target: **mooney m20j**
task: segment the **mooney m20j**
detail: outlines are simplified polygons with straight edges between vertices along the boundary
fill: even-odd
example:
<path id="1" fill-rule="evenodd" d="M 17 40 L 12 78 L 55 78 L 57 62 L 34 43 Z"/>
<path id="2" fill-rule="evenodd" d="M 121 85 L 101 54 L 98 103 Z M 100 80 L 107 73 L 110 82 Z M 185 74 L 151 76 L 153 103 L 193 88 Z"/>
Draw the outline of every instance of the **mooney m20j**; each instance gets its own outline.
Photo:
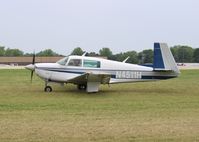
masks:
<path id="1" fill-rule="evenodd" d="M 53 88 L 47 84 L 53 82 L 64 84 L 65 83 L 71 83 L 76 84 L 79 90 L 85 90 L 88 92 L 98 92 L 100 84 L 107 84 L 122 83 L 150 81 L 166 79 L 174 78 L 178 76 L 180 72 L 179 71 L 175 61 L 171 52 L 166 43 L 154 43 L 154 61 L 152 66 L 150 67 L 145 66 L 126 63 L 125 64 L 126 60 L 122 62 L 115 61 L 104 59 L 92 57 L 88 57 L 83 55 L 81 56 L 74 56 L 72 55 L 64 58 L 55 63 L 35 63 L 35 56 L 33 56 L 33 63 L 25 67 L 32 71 L 31 79 L 34 71 L 39 77 L 45 81 L 45 92 L 51 92 Z"/>

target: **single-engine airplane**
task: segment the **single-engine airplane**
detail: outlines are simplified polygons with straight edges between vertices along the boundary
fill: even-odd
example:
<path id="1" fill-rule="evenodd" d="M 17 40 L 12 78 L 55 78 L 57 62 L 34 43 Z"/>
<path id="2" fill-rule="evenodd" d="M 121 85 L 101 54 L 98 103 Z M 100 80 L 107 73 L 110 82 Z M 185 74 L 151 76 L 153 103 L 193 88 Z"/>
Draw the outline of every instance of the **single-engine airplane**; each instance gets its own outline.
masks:
<path id="1" fill-rule="evenodd" d="M 31 81 L 34 71 L 39 77 L 45 81 L 45 86 L 44 91 L 48 92 L 52 92 L 52 87 L 48 85 L 51 82 L 61 83 L 62 84 L 67 83 L 71 83 L 76 84 L 79 90 L 85 90 L 88 92 L 98 92 L 100 84 L 104 84 L 125 83 L 134 82 L 153 81 L 157 80 L 168 79 L 177 77 L 180 73 L 173 56 L 171 52 L 166 43 L 154 43 L 154 57 L 153 66 L 149 67 L 141 65 L 126 63 L 126 59 L 122 62 L 114 61 L 100 58 L 92 57 L 88 57 L 84 55 L 80 56 L 75 56 L 73 55 L 65 57 L 57 62 L 55 63 L 35 63 L 35 55 L 33 55 L 33 60 L 32 64 L 26 66 L 26 70 L 27 69 L 31 70 Z"/>

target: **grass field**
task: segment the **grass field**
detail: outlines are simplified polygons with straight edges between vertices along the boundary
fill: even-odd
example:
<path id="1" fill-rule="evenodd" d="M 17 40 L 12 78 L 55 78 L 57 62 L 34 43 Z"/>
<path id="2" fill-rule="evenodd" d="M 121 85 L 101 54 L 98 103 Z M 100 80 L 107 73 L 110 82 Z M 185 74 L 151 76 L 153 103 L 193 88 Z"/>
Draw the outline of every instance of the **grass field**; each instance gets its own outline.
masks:
<path id="1" fill-rule="evenodd" d="M 64 87 L 57 85 L 53 85 L 54 92 L 50 93 L 43 92 L 44 82 L 35 76 L 32 85 L 30 82 L 30 72 L 26 70 L 0 70 L 0 142 L 26 142 L 30 141 L 34 142 L 47 141 L 67 141 L 72 142 L 81 141 L 100 141 L 104 142 L 113 141 L 161 141 L 165 142 L 170 141 L 199 141 L 199 70 L 187 70 L 182 72 L 180 78 L 164 81 L 143 83 L 110 85 L 112 87 L 105 86 L 101 86 L 99 93 L 91 94 L 77 91 L 75 85 L 67 85 Z"/>

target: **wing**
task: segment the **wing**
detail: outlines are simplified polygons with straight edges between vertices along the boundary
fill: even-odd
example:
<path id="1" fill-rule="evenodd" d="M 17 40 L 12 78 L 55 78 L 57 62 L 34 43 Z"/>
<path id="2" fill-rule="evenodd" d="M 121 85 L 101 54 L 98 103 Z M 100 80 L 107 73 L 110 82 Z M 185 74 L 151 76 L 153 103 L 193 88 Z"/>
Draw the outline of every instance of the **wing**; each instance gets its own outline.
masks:
<path id="1" fill-rule="evenodd" d="M 99 88 L 99 85 L 102 84 L 108 84 L 110 82 L 111 74 L 96 72 L 95 73 L 91 72 L 90 73 L 86 73 L 84 74 L 69 80 L 68 81 L 68 82 L 76 84 L 85 84 L 87 86 L 86 91 L 89 92 L 98 92 Z"/>
<path id="2" fill-rule="evenodd" d="M 87 82 L 99 82 L 101 84 L 108 84 L 110 82 L 111 74 L 96 72 L 89 72 L 91 73 L 86 73 L 79 76 L 71 79 L 66 82 L 68 82 L 76 84 L 87 84 Z"/>

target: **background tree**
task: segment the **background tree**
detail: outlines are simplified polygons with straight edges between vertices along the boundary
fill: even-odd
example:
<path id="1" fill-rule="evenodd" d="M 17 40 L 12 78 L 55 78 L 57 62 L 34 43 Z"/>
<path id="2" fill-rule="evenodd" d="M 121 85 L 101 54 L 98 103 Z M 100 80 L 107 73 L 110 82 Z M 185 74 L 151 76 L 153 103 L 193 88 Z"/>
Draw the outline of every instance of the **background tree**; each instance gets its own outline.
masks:
<path id="1" fill-rule="evenodd" d="M 100 55 L 94 52 L 90 52 L 90 53 L 85 54 L 88 56 L 95 57 L 99 56 Z"/>
<path id="2" fill-rule="evenodd" d="M 50 49 L 45 49 L 47 50 L 40 51 L 40 52 L 35 55 L 37 56 L 58 56 L 58 54 Z"/>
<path id="3" fill-rule="evenodd" d="M 180 61 L 179 60 L 178 55 L 178 48 L 176 48 L 175 46 L 170 48 L 176 62 Z"/>
<path id="4" fill-rule="evenodd" d="M 128 57 L 130 58 L 125 62 L 135 64 L 139 63 L 138 62 L 138 53 L 135 51 L 130 51 L 126 52 L 122 55 L 126 58 L 125 59 Z"/>
<path id="5" fill-rule="evenodd" d="M 121 53 L 110 56 L 111 61 L 112 60 L 119 61 L 123 61 L 128 57 L 130 58 L 125 62 L 130 63 L 137 64 L 138 62 L 138 55 L 136 51 L 129 51 L 122 53 L 121 51 Z"/>
<path id="6" fill-rule="evenodd" d="M 149 63 L 153 63 L 153 50 L 151 49 L 146 49 L 148 50 L 144 50 L 138 54 L 138 59 L 140 64 Z"/>
<path id="7" fill-rule="evenodd" d="M 112 54 L 112 52 L 109 48 L 105 47 L 99 50 L 99 52 L 100 56 L 104 56 L 108 58 L 109 60 L 111 58 Z"/>
<path id="8" fill-rule="evenodd" d="M 23 56 L 23 51 L 22 51 L 18 49 L 13 49 L 7 48 L 5 51 L 5 56 L 10 56 L 8 57 L 13 56 Z"/>
<path id="9" fill-rule="evenodd" d="M 193 60 L 193 55 L 194 49 L 192 47 L 186 46 L 182 46 L 178 45 L 173 47 L 172 46 L 171 50 L 173 54 L 176 61 L 177 62 L 182 62 L 180 63 L 187 62 L 193 62 L 194 58 Z"/>
<path id="10" fill-rule="evenodd" d="M 187 63 L 193 62 L 193 49 L 191 47 L 187 46 L 182 46 L 180 47 L 179 47 L 178 51 L 179 61 L 182 62 L 189 62 Z"/>
<path id="11" fill-rule="evenodd" d="M 72 52 L 71 55 L 82 55 L 84 53 L 82 49 L 79 47 L 75 48 Z"/>
<path id="12" fill-rule="evenodd" d="M 0 56 L 4 56 L 5 54 L 5 47 L 1 46 L 0 47 Z"/>
<path id="13" fill-rule="evenodd" d="M 199 63 L 199 48 L 197 48 L 194 50 L 193 57 L 194 62 L 195 62 Z"/>
<path id="14" fill-rule="evenodd" d="M 108 58 L 115 61 L 122 61 L 126 58 L 124 56 L 123 58 L 123 53 L 122 52 L 117 54 L 113 54 Z"/>

